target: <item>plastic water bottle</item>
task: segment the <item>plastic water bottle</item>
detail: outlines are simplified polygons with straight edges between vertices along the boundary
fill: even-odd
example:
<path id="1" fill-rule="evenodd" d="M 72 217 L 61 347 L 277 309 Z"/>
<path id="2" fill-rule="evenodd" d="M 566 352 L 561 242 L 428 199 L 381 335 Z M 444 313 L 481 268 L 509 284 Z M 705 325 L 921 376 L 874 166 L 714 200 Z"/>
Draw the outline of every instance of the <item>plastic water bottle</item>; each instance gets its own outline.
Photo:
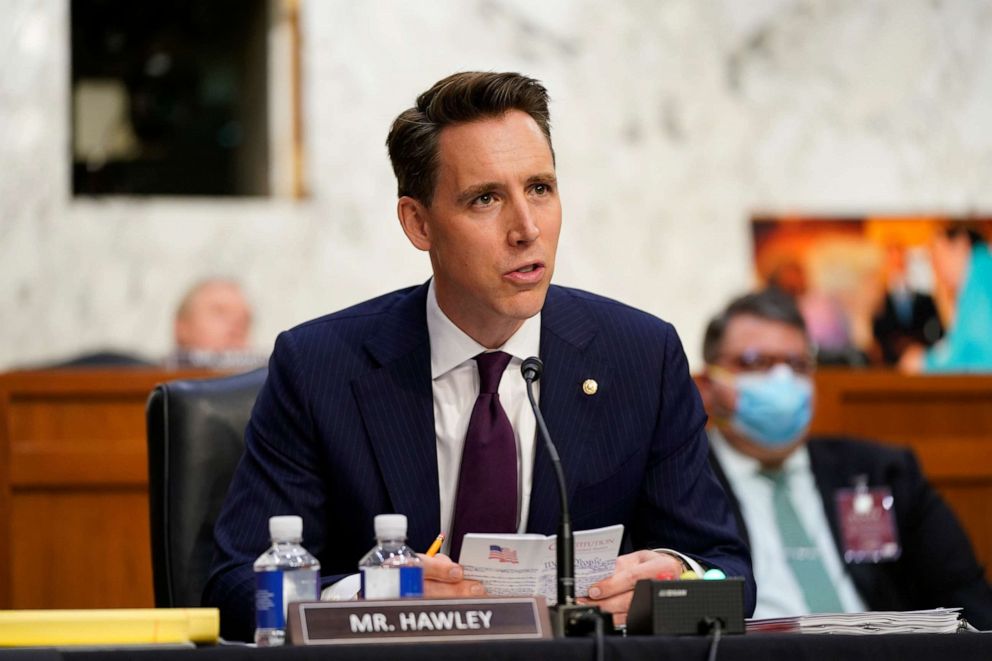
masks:
<path id="1" fill-rule="evenodd" d="M 320 565 L 317 559 L 301 546 L 302 536 L 302 518 L 298 516 L 274 516 L 268 521 L 272 546 L 256 560 L 253 566 L 256 579 L 255 603 L 256 617 L 255 644 L 265 647 L 283 645 L 285 641 L 286 616 L 288 604 L 295 601 L 319 601 L 320 583 Z"/>
<path id="2" fill-rule="evenodd" d="M 374 522 L 377 545 L 362 558 L 358 566 L 361 576 L 361 589 L 360 596 L 365 599 L 388 599 L 408 597 L 423 597 L 423 570 L 420 559 L 413 550 L 406 545 L 407 519 L 403 514 L 384 514 L 375 517 Z"/>

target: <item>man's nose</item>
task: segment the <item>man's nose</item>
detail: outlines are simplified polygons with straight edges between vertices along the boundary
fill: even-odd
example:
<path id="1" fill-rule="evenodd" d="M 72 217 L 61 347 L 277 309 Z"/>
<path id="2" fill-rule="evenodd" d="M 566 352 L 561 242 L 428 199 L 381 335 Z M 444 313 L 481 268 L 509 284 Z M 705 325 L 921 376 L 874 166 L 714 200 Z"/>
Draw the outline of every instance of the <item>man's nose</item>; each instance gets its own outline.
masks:
<path id="1" fill-rule="evenodd" d="M 511 245 L 534 242 L 540 236 L 541 232 L 535 211 L 525 198 L 516 201 L 507 209 L 511 215 L 508 239 Z"/>

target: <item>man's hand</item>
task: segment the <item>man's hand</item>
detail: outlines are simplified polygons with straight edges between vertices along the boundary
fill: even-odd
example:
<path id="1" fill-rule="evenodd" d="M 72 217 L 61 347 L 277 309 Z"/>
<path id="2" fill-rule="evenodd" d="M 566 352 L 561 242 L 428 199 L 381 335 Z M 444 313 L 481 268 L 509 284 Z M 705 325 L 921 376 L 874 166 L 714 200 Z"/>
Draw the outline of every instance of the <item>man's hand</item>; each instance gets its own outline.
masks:
<path id="1" fill-rule="evenodd" d="M 422 554 L 418 554 L 422 562 L 424 574 L 424 594 L 425 598 L 440 597 L 455 597 L 480 596 L 485 594 L 485 589 L 479 581 L 465 580 L 463 569 L 446 555 L 440 554 L 430 558 Z"/>
<path id="2" fill-rule="evenodd" d="M 589 598 L 578 599 L 580 602 L 598 606 L 604 611 L 613 613 L 615 625 L 625 624 L 635 584 L 638 580 L 657 577 L 664 574 L 672 575 L 677 579 L 683 572 L 683 562 L 675 556 L 648 550 L 642 550 L 617 557 L 615 573 L 610 577 L 592 585 L 589 590 Z"/>

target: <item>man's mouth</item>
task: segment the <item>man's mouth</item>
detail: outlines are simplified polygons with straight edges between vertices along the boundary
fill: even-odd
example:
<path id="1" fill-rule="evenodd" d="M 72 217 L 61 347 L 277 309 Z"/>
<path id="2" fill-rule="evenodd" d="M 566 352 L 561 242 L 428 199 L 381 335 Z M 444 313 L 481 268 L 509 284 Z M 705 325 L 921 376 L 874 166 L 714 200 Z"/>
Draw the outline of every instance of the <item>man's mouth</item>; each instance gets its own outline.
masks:
<path id="1" fill-rule="evenodd" d="M 505 273 L 504 277 L 515 283 L 525 285 L 532 285 L 541 281 L 544 277 L 544 271 L 545 265 L 541 262 L 532 262 Z"/>

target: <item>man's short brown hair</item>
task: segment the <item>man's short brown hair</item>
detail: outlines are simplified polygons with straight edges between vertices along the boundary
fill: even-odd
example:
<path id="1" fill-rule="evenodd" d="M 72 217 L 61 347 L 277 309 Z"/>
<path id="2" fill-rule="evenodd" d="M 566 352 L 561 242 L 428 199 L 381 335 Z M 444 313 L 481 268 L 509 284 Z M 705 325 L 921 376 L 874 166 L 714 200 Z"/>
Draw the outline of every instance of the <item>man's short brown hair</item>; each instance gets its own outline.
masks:
<path id="1" fill-rule="evenodd" d="M 386 143 L 398 186 L 398 197 L 409 196 L 429 207 L 432 202 L 439 164 L 438 148 L 440 132 L 447 126 L 500 116 L 511 110 L 518 110 L 527 113 L 541 129 L 554 156 L 551 140 L 547 90 L 540 82 L 517 73 L 461 72 L 440 80 L 418 97 L 416 106 L 403 111 L 392 124 Z"/>
<path id="2" fill-rule="evenodd" d="M 710 321 L 705 331 L 703 346 L 703 357 L 707 364 L 716 364 L 719 360 L 724 338 L 731 321 L 738 316 L 749 315 L 768 321 L 783 323 L 800 331 L 809 343 L 807 326 L 794 297 L 776 288 L 769 288 L 761 291 L 749 293 L 733 299 L 726 308 Z"/>

